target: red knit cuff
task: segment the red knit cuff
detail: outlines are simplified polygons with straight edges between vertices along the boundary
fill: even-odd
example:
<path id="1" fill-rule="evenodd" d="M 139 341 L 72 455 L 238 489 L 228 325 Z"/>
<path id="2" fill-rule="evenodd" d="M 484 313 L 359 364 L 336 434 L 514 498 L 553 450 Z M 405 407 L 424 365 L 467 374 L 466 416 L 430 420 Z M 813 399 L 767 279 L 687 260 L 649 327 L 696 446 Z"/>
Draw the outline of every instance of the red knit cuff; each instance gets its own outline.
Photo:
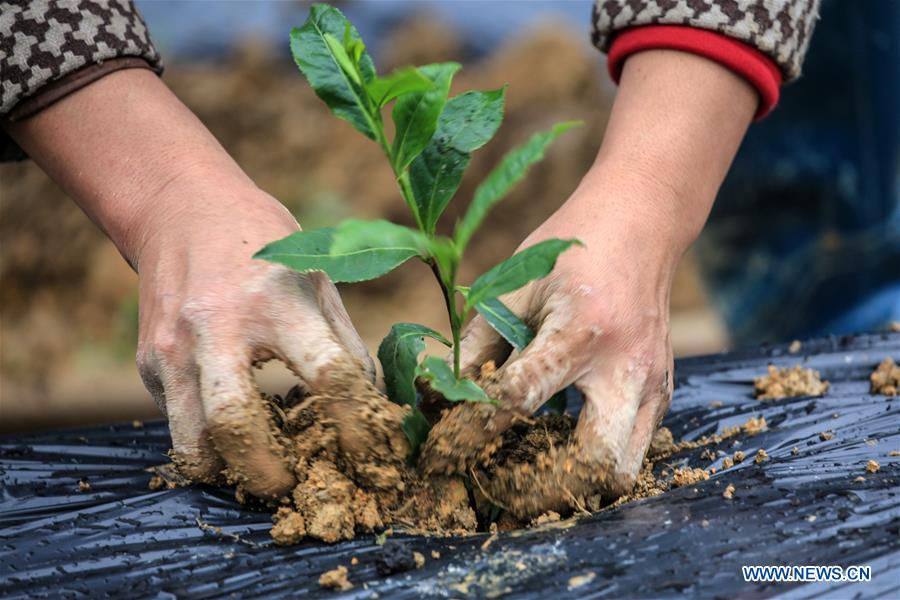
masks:
<path id="1" fill-rule="evenodd" d="M 607 66 L 613 80 L 618 83 L 624 63 L 628 56 L 644 50 L 657 49 L 672 49 L 700 55 L 715 61 L 743 77 L 757 90 L 760 100 L 755 119 L 760 119 L 769 113 L 778 102 L 782 75 L 776 64 L 767 56 L 755 48 L 737 40 L 715 32 L 686 26 L 652 25 L 626 29 L 615 37 L 608 53 Z"/>

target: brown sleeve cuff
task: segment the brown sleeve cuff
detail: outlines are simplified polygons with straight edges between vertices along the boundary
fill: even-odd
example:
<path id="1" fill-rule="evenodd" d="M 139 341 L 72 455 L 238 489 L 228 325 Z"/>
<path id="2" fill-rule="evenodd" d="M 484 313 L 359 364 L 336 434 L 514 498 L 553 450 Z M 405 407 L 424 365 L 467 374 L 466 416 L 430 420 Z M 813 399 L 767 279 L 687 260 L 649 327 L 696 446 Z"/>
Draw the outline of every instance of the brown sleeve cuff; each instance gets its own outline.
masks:
<path id="1" fill-rule="evenodd" d="M 133 68 L 141 68 L 156 71 L 144 58 L 127 56 L 107 60 L 103 62 L 86 66 L 42 87 L 36 94 L 20 102 L 3 117 L 3 123 L 11 123 L 20 121 L 32 116 L 68 95 L 115 71 Z M 27 155 L 18 146 L 4 131 L 0 130 L 0 162 L 26 159 Z"/>

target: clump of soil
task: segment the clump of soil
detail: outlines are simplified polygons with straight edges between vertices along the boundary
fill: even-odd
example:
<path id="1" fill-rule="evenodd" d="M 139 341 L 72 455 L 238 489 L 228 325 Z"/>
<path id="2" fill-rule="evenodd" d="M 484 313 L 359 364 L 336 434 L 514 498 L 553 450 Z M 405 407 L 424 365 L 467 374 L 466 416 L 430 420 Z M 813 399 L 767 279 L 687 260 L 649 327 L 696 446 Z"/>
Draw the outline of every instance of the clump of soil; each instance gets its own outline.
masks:
<path id="1" fill-rule="evenodd" d="M 709 480 L 709 472 L 701 468 L 688 468 L 676 468 L 673 473 L 673 485 L 677 487 L 692 485 L 701 481 Z"/>
<path id="2" fill-rule="evenodd" d="M 760 400 L 777 400 L 790 397 L 811 396 L 823 396 L 829 388 L 829 382 L 822 380 L 819 372 L 813 369 L 808 369 L 797 366 L 779 369 L 771 364 L 768 368 L 768 374 L 754 379 L 755 397 Z"/>
<path id="3" fill-rule="evenodd" d="M 900 368 L 891 357 L 886 357 L 878 366 L 870 376 L 871 390 L 871 394 L 878 394 L 888 396 L 896 396 L 900 387 Z"/>
<path id="4" fill-rule="evenodd" d="M 443 534 L 472 533 L 478 524 L 464 483 L 461 478 L 439 477 L 424 481 L 406 462 L 409 447 L 400 425 L 408 410 L 389 401 L 370 383 L 357 383 L 343 393 L 303 397 L 296 387 L 286 399 L 276 396 L 268 399 L 273 427 L 292 462 L 297 484 L 273 517 L 272 538 L 279 544 L 293 544 L 308 536 L 331 543 L 353 538 L 358 534 L 367 534 L 393 523 L 402 524 L 413 530 Z M 238 488 L 238 498 L 246 497 Z"/>
<path id="5" fill-rule="evenodd" d="M 382 546 L 380 554 L 376 560 L 376 569 L 380 576 L 386 576 L 407 571 L 424 566 L 424 557 L 421 553 L 413 551 L 408 545 L 402 542 L 394 540 L 388 540 Z"/>
<path id="6" fill-rule="evenodd" d="M 322 588 L 342 591 L 347 591 L 353 588 L 353 584 L 348 580 L 348 570 L 346 566 L 341 565 L 334 569 L 322 573 L 319 578 L 319 584 Z"/>

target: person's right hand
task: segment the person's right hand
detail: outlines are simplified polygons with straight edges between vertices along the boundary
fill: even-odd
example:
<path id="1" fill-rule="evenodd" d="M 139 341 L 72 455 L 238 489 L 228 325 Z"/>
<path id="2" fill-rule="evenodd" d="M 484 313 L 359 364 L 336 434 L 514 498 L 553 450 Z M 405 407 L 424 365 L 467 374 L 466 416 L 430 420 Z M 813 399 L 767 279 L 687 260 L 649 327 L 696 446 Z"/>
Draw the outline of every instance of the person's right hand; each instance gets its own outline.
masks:
<path id="1" fill-rule="evenodd" d="M 253 495 L 274 498 L 290 490 L 295 479 L 271 430 L 267 414 L 253 378 L 252 364 L 274 358 L 281 360 L 299 377 L 306 391 L 322 392 L 334 385 L 348 386 L 350 382 L 336 380 L 345 377 L 373 380 L 375 368 L 362 341 L 354 329 L 333 285 L 323 273 L 299 274 L 286 267 L 251 258 L 263 245 L 298 230 L 297 223 L 287 210 L 274 199 L 251 186 L 225 186 L 203 179 L 174 182 L 157 202 L 172 209 L 152 213 L 141 226 L 141 242 L 127 244 L 135 249 L 133 262 L 140 276 L 138 367 L 144 383 L 169 420 L 176 463 L 184 474 L 199 480 L 214 478 L 225 464 Z"/>

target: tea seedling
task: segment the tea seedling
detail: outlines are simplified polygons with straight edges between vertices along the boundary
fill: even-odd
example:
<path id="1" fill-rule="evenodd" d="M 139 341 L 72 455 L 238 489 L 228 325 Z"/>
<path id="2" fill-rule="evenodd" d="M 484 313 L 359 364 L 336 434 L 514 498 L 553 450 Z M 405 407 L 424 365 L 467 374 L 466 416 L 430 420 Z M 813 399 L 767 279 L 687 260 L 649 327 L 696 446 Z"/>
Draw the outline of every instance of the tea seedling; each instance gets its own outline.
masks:
<path id="1" fill-rule="evenodd" d="M 285 265 L 300 272 L 323 271 L 335 282 L 356 282 L 381 277 L 413 257 L 430 265 L 446 302 L 452 341 L 430 328 L 412 323 L 396 323 L 380 345 L 378 356 L 382 365 L 389 399 L 412 409 L 403 426 L 414 455 L 430 429 L 417 404 L 415 378 L 421 378 L 449 401 L 493 402 L 476 382 L 461 377 L 459 345 L 461 328 L 472 310 L 477 311 L 513 346 L 521 350 L 533 339 L 533 332 L 498 298 L 550 273 L 559 255 L 578 240 L 549 239 L 522 250 L 475 279 L 469 287 L 460 285 L 456 277 L 465 249 L 489 211 L 522 179 L 530 166 L 542 159 L 546 148 L 560 134 L 578 123 L 561 123 L 510 151 L 477 188 L 473 198 L 451 237 L 435 234 L 438 220 L 457 191 L 473 152 L 492 139 L 503 118 L 505 88 L 487 91 L 471 91 L 449 98 L 450 83 L 461 65 L 452 62 L 402 68 L 380 77 L 357 31 L 338 9 L 324 4 L 314 4 L 304 25 L 291 31 L 290 41 L 294 60 L 314 90 L 333 112 L 381 147 L 395 175 L 401 193 L 418 227 L 413 229 L 382 220 L 347 220 L 333 227 L 299 232 L 267 245 L 254 256 Z M 417 361 L 425 347 L 424 337 L 430 337 L 453 349 L 452 367 L 436 356 Z M 391 140 L 386 136 L 382 111 L 391 102 L 395 134 Z"/>

